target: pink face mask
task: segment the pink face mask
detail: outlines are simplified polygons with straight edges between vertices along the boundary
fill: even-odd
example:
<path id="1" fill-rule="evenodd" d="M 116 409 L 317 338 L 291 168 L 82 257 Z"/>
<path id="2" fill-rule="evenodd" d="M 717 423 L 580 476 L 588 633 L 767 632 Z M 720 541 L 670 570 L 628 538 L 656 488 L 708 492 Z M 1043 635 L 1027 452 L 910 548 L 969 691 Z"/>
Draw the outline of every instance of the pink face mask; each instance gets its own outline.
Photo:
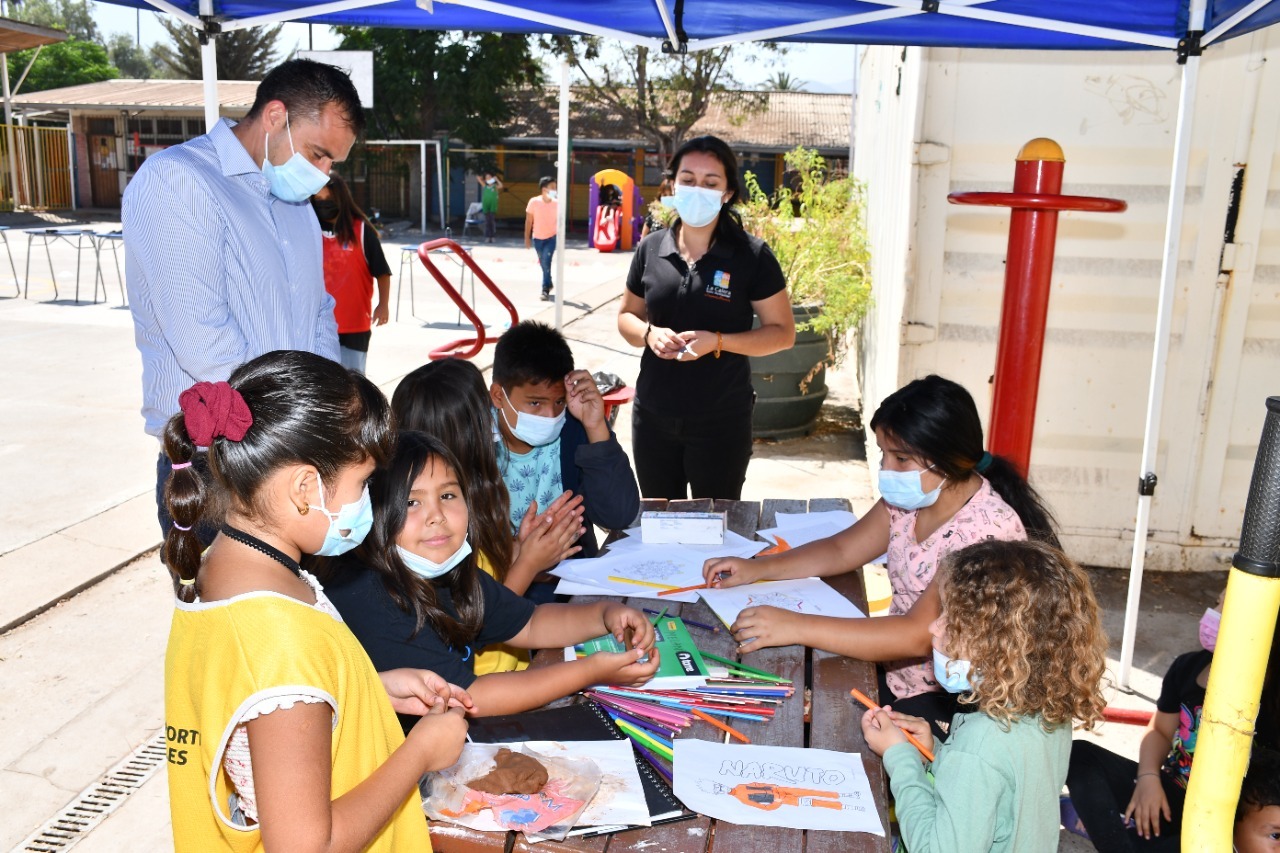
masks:
<path id="1" fill-rule="evenodd" d="M 1209 607 L 1201 618 L 1199 625 L 1199 638 L 1203 648 L 1211 652 L 1215 650 L 1221 617 L 1220 611 Z"/>

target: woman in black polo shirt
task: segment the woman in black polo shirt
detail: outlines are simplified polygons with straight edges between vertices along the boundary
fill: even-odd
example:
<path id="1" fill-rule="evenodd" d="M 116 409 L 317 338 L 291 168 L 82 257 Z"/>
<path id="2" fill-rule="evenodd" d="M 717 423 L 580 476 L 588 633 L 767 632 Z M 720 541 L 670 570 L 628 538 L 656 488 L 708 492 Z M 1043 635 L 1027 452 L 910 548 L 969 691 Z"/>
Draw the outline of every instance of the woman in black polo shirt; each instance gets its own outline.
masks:
<path id="1" fill-rule="evenodd" d="M 669 167 L 675 182 L 673 204 L 679 217 L 671 228 L 650 235 L 641 242 L 631 266 L 618 317 L 618 330 L 630 344 L 644 347 L 633 414 L 633 454 L 641 492 L 645 497 L 674 499 L 699 498 L 739 499 L 751 453 L 751 414 L 754 403 L 748 356 L 762 356 L 792 347 L 796 331 L 783 273 L 774 255 L 761 240 L 745 232 L 734 206 L 741 193 L 736 157 L 723 141 L 710 135 L 688 140 L 675 154 Z M 753 313 L 760 317 L 761 327 L 753 329 Z"/>

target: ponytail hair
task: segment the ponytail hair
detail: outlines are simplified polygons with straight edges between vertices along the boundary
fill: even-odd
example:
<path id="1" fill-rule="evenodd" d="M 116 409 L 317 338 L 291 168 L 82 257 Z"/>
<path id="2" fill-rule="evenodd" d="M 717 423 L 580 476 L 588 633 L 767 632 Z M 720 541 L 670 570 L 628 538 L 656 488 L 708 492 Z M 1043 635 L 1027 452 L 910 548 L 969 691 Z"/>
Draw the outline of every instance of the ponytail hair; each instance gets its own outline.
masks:
<path id="1" fill-rule="evenodd" d="M 392 397 L 392 408 L 400 429 L 423 432 L 442 441 L 457 462 L 454 469 L 468 478 L 467 501 L 474 537 L 471 543 L 490 563 L 499 582 L 504 581 L 514 559 L 514 542 L 511 534 L 510 497 L 498 466 L 491 404 L 487 386 L 479 369 L 469 361 L 451 358 L 428 363 L 411 372 L 399 383 Z"/>
<path id="2" fill-rule="evenodd" d="M 442 464 L 452 470 L 458 481 L 464 502 L 470 507 L 468 476 L 444 442 L 422 432 L 405 430 L 399 433 L 395 452 L 388 466 L 375 472 L 370 482 L 370 493 L 375 512 L 374 523 L 368 535 L 355 552 L 358 562 L 379 575 L 388 593 L 402 611 L 415 615 L 415 626 L 411 638 L 428 625 L 450 647 L 461 650 L 478 636 L 484 620 L 484 604 L 474 550 L 455 567 L 434 582 L 420 576 L 407 567 L 395 547 L 406 522 L 409 496 L 414 483 L 429 464 Z M 458 619 L 454 618 L 440 606 L 434 583 L 447 584 Z M 473 542 L 477 519 L 468 513 L 468 536 Z"/>
<path id="3" fill-rule="evenodd" d="M 198 596 L 197 576 L 203 548 L 194 530 L 201 522 L 217 523 L 224 508 L 232 508 L 259 519 L 269 519 L 272 509 L 260 495 L 262 483 L 279 468 L 298 463 L 315 466 L 321 478 L 334 482 L 342 469 L 372 458 L 378 465 L 388 460 L 394 445 L 391 410 L 384 395 L 367 378 L 321 356 L 301 351 L 275 351 L 258 357 L 237 368 L 226 383 L 198 383 L 180 396 L 181 411 L 170 419 L 164 430 L 164 449 L 174 468 L 165 489 L 166 504 L 174 525 L 163 544 L 166 562 L 178 585 L 178 599 L 189 603 Z M 194 469 L 198 445 L 207 447 L 212 491 Z"/>
<path id="4" fill-rule="evenodd" d="M 980 416 L 972 397 L 960 384 L 936 375 L 930 375 L 911 382 L 888 396 L 880 405 L 870 422 L 871 430 L 884 430 L 932 465 L 937 473 L 954 482 L 964 481 L 977 472 L 989 481 L 993 489 L 1017 514 L 1029 537 L 1059 548 L 1055 519 L 1041 497 L 1009 461 L 1003 457 L 985 452 Z"/>

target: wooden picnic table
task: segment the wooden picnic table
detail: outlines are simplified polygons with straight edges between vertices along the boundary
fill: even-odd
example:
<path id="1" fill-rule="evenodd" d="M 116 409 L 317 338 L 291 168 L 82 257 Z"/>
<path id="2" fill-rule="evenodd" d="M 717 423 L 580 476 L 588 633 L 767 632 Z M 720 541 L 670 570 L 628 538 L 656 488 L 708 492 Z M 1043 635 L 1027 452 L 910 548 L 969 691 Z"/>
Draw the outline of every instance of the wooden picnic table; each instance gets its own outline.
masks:
<path id="1" fill-rule="evenodd" d="M 878 697 L 875 665 L 797 646 L 767 649 L 739 657 L 733 638 L 723 629 L 714 634 L 691 628 L 701 649 L 792 679 L 798 690 L 768 723 L 732 722 L 757 744 L 828 749 L 861 754 L 882 825 L 888 830 L 887 784 L 880 759 L 867 748 L 860 729 L 861 706 L 850 698 L 850 689 L 855 687 L 874 699 Z M 485 833 L 433 820 L 430 835 L 435 853 L 473 853 L 493 851 L 528 853 L 612 853 L 660 851 L 667 853 L 792 853 L 888 853 L 888 836 L 728 824 L 699 815 L 691 819 L 590 838 L 576 838 L 530 845 L 518 833 Z M 751 539 L 757 530 L 774 527 L 776 513 L 850 509 L 844 499 L 740 501 L 706 500 L 643 500 L 643 511 L 726 511 L 730 530 Z M 866 613 L 867 605 L 861 570 L 825 580 Z M 715 615 L 702 601 L 690 604 L 671 602 L 667 612 L 710 624 L 718 624 Z M 681 736 L 718 741 L 723 733 L 703 721 L 697 721 Z M 533 668 L 562 658 L 560 648 L 536 655 Z M 626 599 L 633 607 L 655 609 L 653 599 Z M 597 601 L 596 597 L 574 597 L 574 601 Z"/>

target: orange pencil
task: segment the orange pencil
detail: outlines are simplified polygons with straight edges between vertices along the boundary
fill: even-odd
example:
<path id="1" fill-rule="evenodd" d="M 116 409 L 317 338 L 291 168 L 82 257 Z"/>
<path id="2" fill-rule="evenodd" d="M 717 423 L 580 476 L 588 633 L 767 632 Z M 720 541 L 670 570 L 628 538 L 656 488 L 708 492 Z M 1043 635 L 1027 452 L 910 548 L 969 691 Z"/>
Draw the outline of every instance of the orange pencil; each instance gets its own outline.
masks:
<path id="1" fill-rule="evenodd" d="M 909 742 L 917 748 L 926 759 L 930 762 L 934 762 L 934 755 L 927 749 L 909 732 L 899 726 L 900 732 L 901 730 Z M 858 689 L 855 688 L 850 691 L 852 696 L 873 712 L 881 709 Z"/>
<path id="2" fill-rule="evenodd" d="M 750 739 L 735 729 L 717 720 L 695 708 L 690 708 L 691 713 L 721 730 L 745 743 L 751 743 Z"/>
<path id="3" fill-rule="evenodd" d="M 707 588 L 709 586 L 705 583 L 679 588 L 664 589 L 657 593 L 658 597 L 688 592 Z"/>

